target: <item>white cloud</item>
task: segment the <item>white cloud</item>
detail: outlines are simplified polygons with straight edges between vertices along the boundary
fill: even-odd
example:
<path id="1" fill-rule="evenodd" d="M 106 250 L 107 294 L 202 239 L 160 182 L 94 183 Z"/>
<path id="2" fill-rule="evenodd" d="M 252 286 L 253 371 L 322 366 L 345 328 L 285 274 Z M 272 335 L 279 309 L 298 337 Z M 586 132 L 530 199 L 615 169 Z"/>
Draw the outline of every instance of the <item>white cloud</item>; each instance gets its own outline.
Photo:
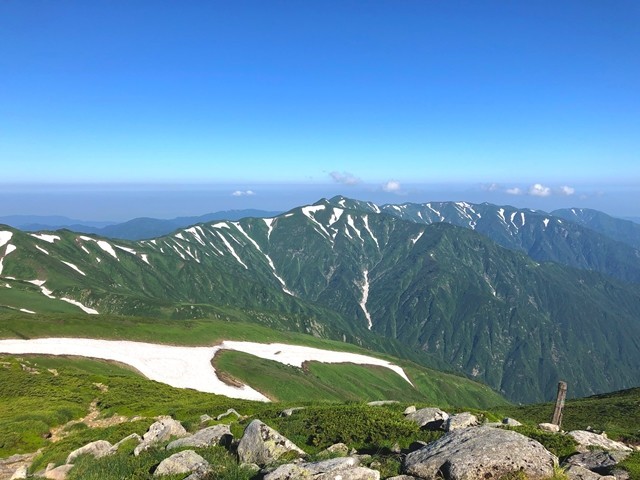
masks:
<path id="1" fill-rule="evenodd" d="M 241 190 L 237 190 L 232 193 L 232 196 L 238 196 L 236 197 L 243 196 L 250 196 L 255 195 L 255 192 L 251 190 L 247 190 L 243 191 Z"/>
<path id="2" fill-rule="evenodd" d="M 528 191 L 529 195 L 541 197 L 546 197 L 551 195 L 551 189 L 539 183 L 530 186 Z"/>
<path id="3" fill-rule="evenodd" d="M 562 195 L 569 196 L 574 194 L 575 193 L 575 189 L 573 187 L 567 186 L 561 186 L 559 190 Z"/>
<path id="4" fill-rule="evenodd" d="M 386 192 L 397 193 L 401 190 L 401 186 L 399 182 L 394 180 L 391 180 L 382 185 L 382 189 Z"/>
<path id="5" fill-rule="evenodd" d="M 522 195 L 523 193 L 522 189 L 521 189 L 518 187 L 512 187 L 514 188 L 509 188 L 505 190 L 506 193 L 512 195 Z"/>
<path id="6" fill-rule="evenodd" d="M 355 185 L 361 182 L 361 179 L 350 173 L 345 171 L 345 172 L 332 171 L 329 174 L 334 181 L 346 185 Z"/>

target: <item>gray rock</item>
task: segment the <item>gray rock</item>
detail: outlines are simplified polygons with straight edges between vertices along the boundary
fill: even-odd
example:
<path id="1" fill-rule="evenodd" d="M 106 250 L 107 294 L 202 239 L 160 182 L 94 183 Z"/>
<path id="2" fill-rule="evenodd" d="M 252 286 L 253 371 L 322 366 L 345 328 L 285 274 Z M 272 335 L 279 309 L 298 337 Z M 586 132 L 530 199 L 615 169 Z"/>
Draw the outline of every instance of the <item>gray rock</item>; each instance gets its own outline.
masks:
<path id="1" fill-rule="evenodd" d="M 233 414 L 234 416 L 235 414 L 238 419 L 244 418 L 234 409 L 232 407 L 225 412 L 217 416 L 216 419 L 218 421 L 225 417 Z"/>
<path id="2" fill-rule="evenodd" d="M 367 405 L 372 406 L 380 406 L 399 403 L 399 401 L 395 400 L 382 400 L 380 401 L 372 401 L 367 403 Z"/>
<path id="3" fill-rule="evenodd" d="M 183 474 L 193 472 L 198 470 L 202 471 L 206 470 L 209 466 L 208 462 L 202 457 L 192 450 L 185 450 L 172 455 L 161 462 L 156 469 L 153 475 L 155 476 L 179 474 Z"/>
<path id="4" fill-rule="evenodd" d="M 603 476 L 588 469 L 578 465 L 570 465 L 565 471 L 565 475 L 571 480 L 615 480 L 615 477 L 611 476 Z"/>
<path id="5" fill-rule="evenodd" d="M 130 441 L 131 440 L 136 440 L 138 444 L 142 441 L 142 437 L 136 433 L 133 433 L 122 439 L 112 446 L 110 450 L 110 454 L 112 454 L 116 453 L 121 446 L 126 442 Z"/>
<path id="6" fill-rule="evenodd" d="M 412 406 L 407 407 L 403 412 L 404 415 L 408 415 L 409 414 L 414 413 L 417 411 L 416 407 L 412 405 Z"/>
<path id="7" fill-rule="evenodd" d="M 553 476 L 557 458 L 549 452 L 538 442 L 513 431 L 482 426 L 480 427 L 455 430 L 417 451 L 407 455 L 403 467 L 404 473 L 424 479 L 467 480 L 498 478 L 513 472 L 522 471 L 529 480 L 543 479 Z"/>
<path id="8" fill-rule="evenodd" d="M 407 475 L 396 475 L 398 476 L 389 477 L 385 480 L 419 480 L 418 478 L 413 476 Z"/>
<path id="9" fill-rule="evenodd" d="M 66 480 L 69 472 L 74 466 L 71 464 L 61 465 L 61 466 L 49 469 L 48 467 L 43 476 L 47 479 L 54 480 Z"/>
<path id="10" fill-rule="evenodd" d="M 580 466 L 597 473 L 601 475 L 607 475 L 611 473 L 613 467 L 630 455 L 630 452 L 616 451 L 606 452 L 608 451 L 589 451 L 587 452 L 575 454 L 565 460 L 562 466 Z"/>
<path id="11" fill-rule="evenodd" d="M 278 415 L 281 417 L 288 417 L 292 415 L 294 413 L 301 410 L 305 409 L 307 407 L 293 407 L 284 410 Z"/>
<path id="12" fill-rule="evenodd" d="M 539 425 L 538 423 L 538 428 L 542 430 L 554 433 L 556 433 L 560 432 L 560 428 L 558 425 L 550 423 L 540 423 Z"/>
<path id="13" fill-rule="evenodd" d="M 204 414 L 200 416 L 200 423 L 204 423 L 213 420 L 213 417 L 212 417 L 207 414 Z"/>
<path id="14" fill-rule="evenodd" d="M 203 448 L 221 444 L 228 445 L 232 439 L 232 435 L 230 430 L 230 426 L 225 424 L 221 424 L 205 428 L 190 436 L 180 438 L 169 443 L 165 449 L 169 450 L 182 447 L 190 447 Z"/>
<path id="15" fill-rule="evenodd" d="M 422 428 L 431 430 L 435 430 L 441 428 L 450 416 L 445 412 L 437 408 L 428 407 L 416 411 L 407 415 L 406 418 L 418 424 Z"/>
<path id="16" fill-rule="evenodd" d="M 112 450 L 112 445 L 110 442 L 103 440 L 99 440 L 85 445 L 71 452 L 68 456 L 65 463 L 70 465 L 78 457 L 85 454 L 93 456 L 96 458 L 100 458 L 114 453 Z"/>
<path id="17" fill-rule="evenodd" d="M 254 463 L 260 465 L 266 465 L 276 460 L 288 452 L 295 452 L 302 457 L 306 453 L 289 440 L 259 420 L 255 419 L 246 428 L 242 437 L 238 445 L 238 455 L 241 463 Z"/>
<path id="18" fill-rule="evenodd" d="M 607 450 L 615 450 L 631 452 L 631 448 L 623 443 L 608 439 L 604 433 L 598 434 L 592 432 L 576 430 L 568 433 L 578 444 L 578 450 L 587 451 L 591 447 L 595 447 Z"/>
<path id="19" fill-rule="evenodd" d="M 349 448 L 346 444 L 342 443 L 338 443 L 332 445 L 328 447 L 317 455 L 324 456 L 335 455 L 343 457 L 349 455 Z"/>
<path id="20" fill-rule="evenodd" d="M 478 420 L 476 416 L 468 412 L 464 412 L 462 413 L 456 414 L 449 417 L 445 423 L 445 431 L 449 432 L 455 430 L 469 427 L 478 425 Z"/>
<path id="21" fill-rule="evenodd" d="M 614 468 L 611 473 L 615 478 L 617 480 L 629 480 L 631 479 L 630 474 L 627 470 L 625 470 L 618 468 Z"/>
<path id="22" fill-rule="evenodd" d="M 377 471 L 359 466 L 360 460 L 355 457 L 346 457 L 342 458 L 337 458 L 316 462 L 282 465 L 264 477 L 264 480 L 288 480 L 312 478 L 315 480 L 331 480 L 335 479 L 350 480 L 377 480 L 381 477 Z"/>
<path id="23" fill-rule="evenodd" d="M 148 449 L 155 444 L 168 440 L 172 437 L 183 437 L 189 435 L 179 422 L 167 416 L 158 417 L 158 421 L 152 424 L 143 436 L 142 441 L 134 450 L 134 455 L 137 456 L 142 452 Z"/>
<path id="24" fill-rule="evenodd" d="M 522 423 L 516 420 L 509 417 L 507 417 L 502 420 L 502 424 L 508 426 L 513 427 L 522 426 Z"/>
<path id="25" fill-rule="evenodd" d="M 28 469 L 26 465 L 22 465 L 14 472 L 10 478 L 10 480 L 11 480 L 27 479 Z"/>

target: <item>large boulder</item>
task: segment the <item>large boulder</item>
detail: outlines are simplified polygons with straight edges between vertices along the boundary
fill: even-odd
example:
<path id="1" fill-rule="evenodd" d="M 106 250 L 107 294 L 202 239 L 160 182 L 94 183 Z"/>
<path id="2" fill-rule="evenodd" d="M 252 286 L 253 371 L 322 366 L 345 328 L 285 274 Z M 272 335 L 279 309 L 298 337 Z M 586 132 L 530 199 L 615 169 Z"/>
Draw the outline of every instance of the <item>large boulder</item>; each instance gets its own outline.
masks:
<path id="1" fill-rule="evenodd" d="M 289 452 L 294 452 L 302 457 L 306 453 L 288 439 L 259 420 L 255 419 L 246 428 L 237 448 L 240 463 L 254 463 L 260 465 L 267 465 Z"/>
<path id="2" fill-rule="evenodd" d="M 205 448 L 211 446 L 222 444 L 229 444 L 232 438 L 232 436 L 229 425 L 221 424 L 205 428 L 190 436 L 180 438 L 169 443 L 166 448 L 168 450 L 176 448 L 185 447 Z"/>
<path id="3" fill-rule="evenodd" d="M 462 413 L 456 414 L 449 417 L 445 423 L 445 431 L 451 431 L 472 426 L 478 425 L 478 418 L 474 415 L 468 412 L 464 412 Z"/>
<path id="4" fill-rule="evenodd" d="M 26 465 L 22 465 L 16 470 L 15 471 L 10 478 L 10 480 L 16 480 L 27 479 L 28 473 L 28 469 Z"/>
<path id="5" fill-rule="evenodd" d="M 562 466 L 579 466 L 587 469 L 602 475 L 609 475 L 617 464 L 625 459 L 631 452 L 615 450 L 610 452 L 604 451 L 599 451 L 595 450 L 582 453 L 575 454 L 565 460 Z"/>
<path id="6" fill-rule="evenodd" d="M 403 467 L 404 473 L 425 479 L 466 480 L 478 480 L 496 479 L 511 473 L 521 471 L 525 474 L 528 480 L 544 479 L 553 476 L 558 460 L 539 443 L 516 432 L 483 426 L 452 431 L 421 449 L 407 455 Z"/>
<path id="7" fill-rule="evenodd" d="M 282 465 L 272 472 L 265 475 L 264 480 L 290 480 L 299 479 L 332 480 L 340 478 L 342 480 L 379 480 L 381 474 L 374 470 L 360 466 L 360 460 L 356 457 L 342 457 L 317 462 L 294 464 L 288 464 Z"/>
<path id="8" fill-rule="evenodd" d="M 569 480 L 615 480 L 615 476 L 603 476 L 584 467 L 577 465 L 570 465 L 564 472 L 566 476 Z"/>
<path id="9" fill-rule="evenodd" d="M 155 444 L 168 440 L 172 437 L 183 437 L 188 435 L 187 431 L 184 428 L 179 422 L 167 416 L 158 417 L 158 420 L 150 426 L 148 430 L 143 436 L 142 441 L 134 450 L 134 455 L 138 456 L 142 452 L 148 449 Z"/>
<path id="10" fill-rule="evenodd" d="M 68 456 L 65 463 L 69 464 L 73 463 L 76 458 L 80 456 L 85 454 L 90 455 L 96 458 L 101 458 L 108 455 L 115 453 L 112 449 L 113 447 L 111 443 L 107 441 L 103 440 L 98 440 L 85 445 L 71 452 Z"/>
<path id="11" fill-rule="evenodd" d="M 47 468 L 44 474 L 44 478 L 51 480 L 66 480 L 69 473 L 73 466 L 72 464 L 67 464 L 52 468 Z"/>
<path id="12" fill-rule="evenodd" d="M 568 433 L 578 444 L 578 449 L 581 451 L 588 451 L 590 447 L 594 447 L 606 450 L 614 450 L 631 452 L 633 449 L 623 443 L 614 441 L 610 439 L 604 434 L 598 434 L 593 432 L 576 430 Z"/>
<path id="13" fill-rule="evenodd" d="M 427 407 L 406 415 L 406 418 L 418 424 L 420 428 L 432 430 L 440 429 L 449 418 L 448 414 L 438 408 Z"/>
<path id="14" fill-rule="evenodd" d="M 202 457 L 192 450 L 185 450 L 172 455 L 170 457 L 166 458 L 159 464 L 154 473 L 154 476 L 184 474 L 196 471 L 206 471 L 209 467 L 208 462 Z"/>

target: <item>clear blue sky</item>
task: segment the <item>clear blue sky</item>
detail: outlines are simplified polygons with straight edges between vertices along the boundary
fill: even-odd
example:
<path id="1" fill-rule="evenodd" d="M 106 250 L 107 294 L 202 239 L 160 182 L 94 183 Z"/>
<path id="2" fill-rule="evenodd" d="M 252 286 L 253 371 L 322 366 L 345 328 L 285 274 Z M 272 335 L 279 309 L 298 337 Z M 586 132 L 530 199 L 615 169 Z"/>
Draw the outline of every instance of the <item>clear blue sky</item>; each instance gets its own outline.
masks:
<path id="1" fill-rule="evenodd" d="M 0 2 L 0 186 L 1 214 L 29 213 L 19 195 L 37 188 L 46 204 L 45 191 L 72 192 L 93 184 L 88 190 L 112 191 L 123 185 L 188 192 L 217 190 L 221 204 L 193 205 L 193 214 L 238 206 L 286 208 L 302 198 L 340 193 L 383 201 L 423 201 L 452 198 L 532 205 L 537 207 L 584 204 L 627 215 L 640 214 L 640 3 L 635 0 L 610 2 L 589 0 L 571 1 L 282 1 L 20 1 Z M 94 211 L 92 216 L 131 217 L 132 211 Z"/>

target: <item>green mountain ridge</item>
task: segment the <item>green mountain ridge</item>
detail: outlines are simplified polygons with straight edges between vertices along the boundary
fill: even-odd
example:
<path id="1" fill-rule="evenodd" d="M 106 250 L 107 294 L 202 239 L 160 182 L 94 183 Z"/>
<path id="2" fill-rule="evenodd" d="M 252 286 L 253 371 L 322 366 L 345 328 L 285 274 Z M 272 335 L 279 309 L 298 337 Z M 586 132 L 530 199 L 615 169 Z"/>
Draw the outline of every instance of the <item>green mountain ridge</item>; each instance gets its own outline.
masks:
<path id="1" fill-rule="evenodd" d="M 255 319 L 271 327 L 304 332 L 405 355 L 427 365 L 438 362 L 490 385 L 513 400 L 526 402 L 551 398 L 557 380 L 572 378 L 577 396 L 640 385 L 640 285 L 622 282 L 596 272 L 535 261 L 523 253 L 503 248 L 477 231 L 440 222 L 428 225 L 390 214 L 372 204 L 337 198 L 294 209 L 277 217 L 201 224 L 152 240 L 136 242 L 115 241 L 58 231 L 59 240 L 12 230 L 9 242 L 17 248 L 8 254 L 0 247 L 4 268 L 0 282 L 0 305 L 30 309 L 26 299 L 39 299 L 41 311 L 74 307 L 58 299 L 66 296 L 102 313 L 180 318 L 217 316 L 222 308 L 237 308 L 271 313 Z M 566 238 L 582 237 L 586 229 L 565 228 Z M 27 282 L 45 279 L 44 286 Z M 44 296 L 43 286 L 56 300 Z"/>

